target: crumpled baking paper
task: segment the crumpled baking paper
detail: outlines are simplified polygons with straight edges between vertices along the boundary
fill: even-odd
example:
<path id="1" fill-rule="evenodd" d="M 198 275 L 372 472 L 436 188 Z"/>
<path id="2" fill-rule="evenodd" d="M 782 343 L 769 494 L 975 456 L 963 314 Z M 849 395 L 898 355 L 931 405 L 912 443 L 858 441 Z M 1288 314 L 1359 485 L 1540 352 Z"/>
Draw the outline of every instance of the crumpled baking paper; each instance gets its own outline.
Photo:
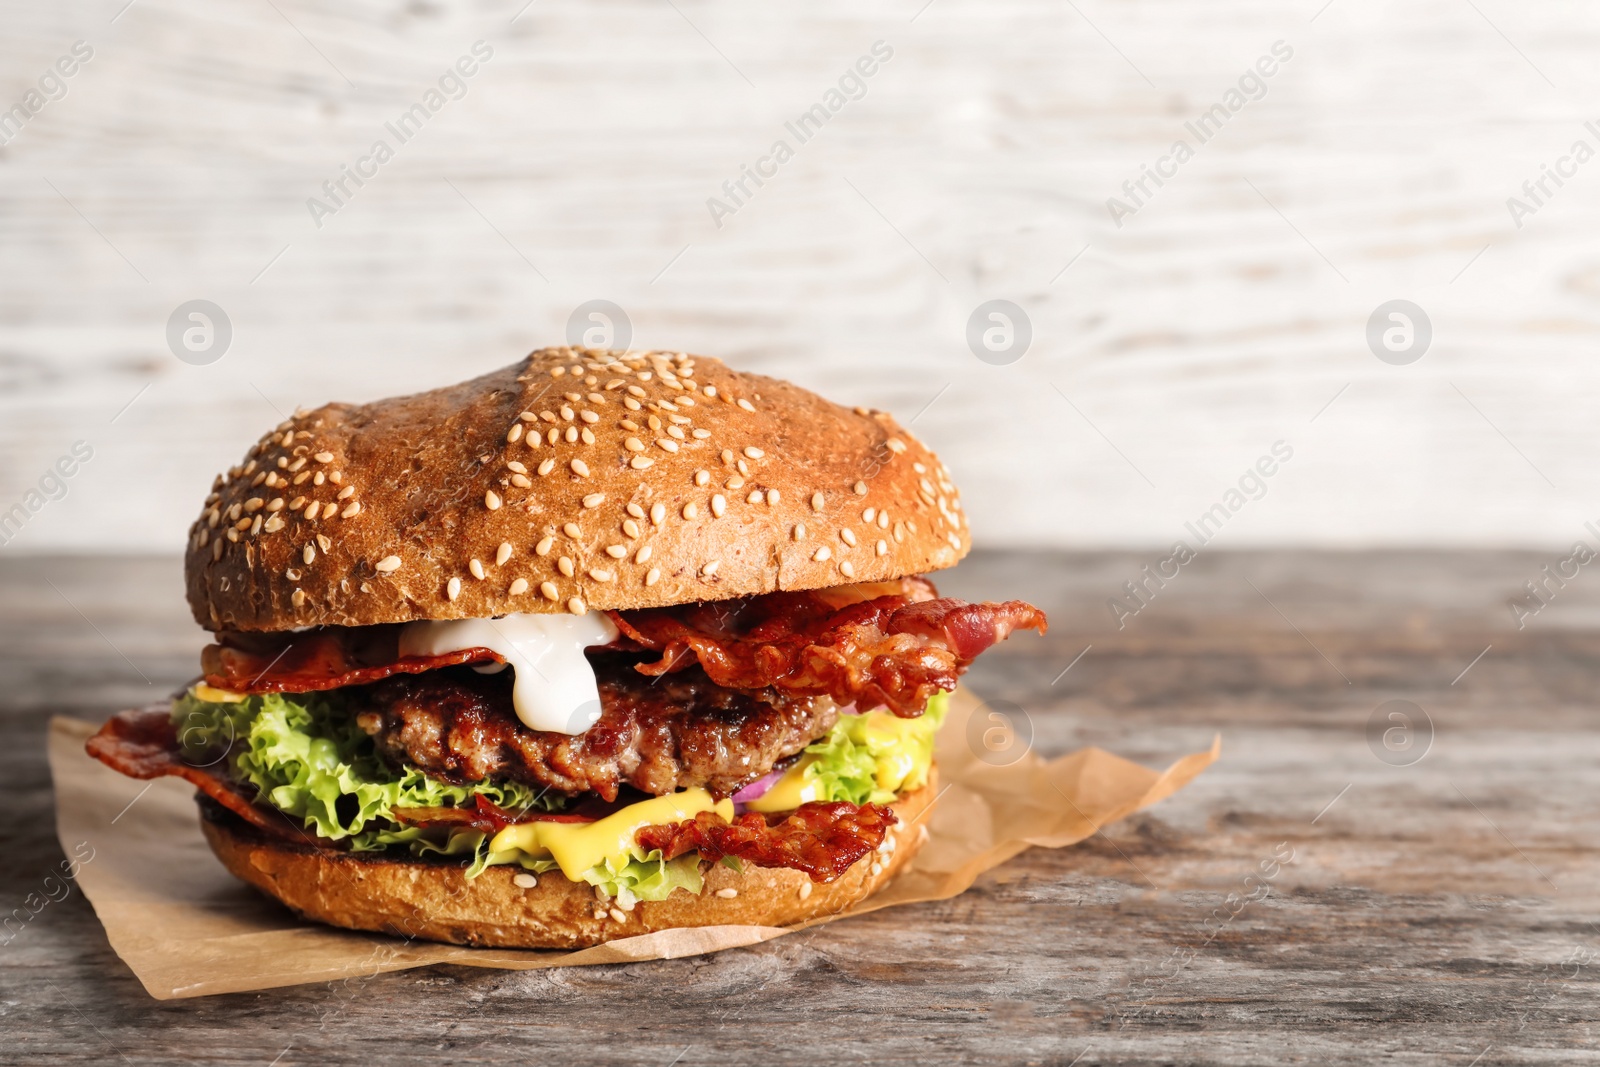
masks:
<path id="1" fill-rule="evenodd" d="M 342 979 L 435 964 L 521 969 L 622 963 L 696 955 L 768 941 L 810 926 L 883 908 L 957 896 L 981 874 L 1028 848 L 1069 846 L 1181 789 L 1219 756 L 1220 736 L 1208 751 L 1185 756 L 1160 773 L 1092 747 L 1047 761 L 1026 750 L 1013 760 L 1005 742 L 1019 748 L 1005 721 L 964 690 L 956 691 L 936 745 L 941 789 L 928 822 L 929 840 L 910 865 L 880 892 L 850 910 L 791 927 L 736 925 L 667 930 L 574 951 L 476 949 L 344 930 L 308 923 L 229 875 L 211 853 L 201 834 L 192 786 L 174 777 L 139 783 L 87 757 L 82 746 L 97 726 L 58 716 L 51 721 L 49 756 L 56 794 L 58 836 L 64 852 L 78 861 L 77 881 L 106 930 L 110 944 L 154 998 L 164 1000 Z"/>

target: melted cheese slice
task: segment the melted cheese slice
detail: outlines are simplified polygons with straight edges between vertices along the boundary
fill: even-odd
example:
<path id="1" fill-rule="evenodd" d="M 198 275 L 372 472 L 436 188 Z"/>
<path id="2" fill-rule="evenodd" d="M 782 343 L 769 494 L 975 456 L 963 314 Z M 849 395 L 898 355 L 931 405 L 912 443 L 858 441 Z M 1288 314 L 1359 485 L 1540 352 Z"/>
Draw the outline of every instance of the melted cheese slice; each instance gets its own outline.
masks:
<path id="1" fill-rule="evenodd" d="M 400 653 L 404 656 L 435 656 L 472 648 L 486 648 L 499 654 L 514 671 L 513 706 L 520 721 L 530 729 L 574 735 L 585 731 L 600 718 L 601 708 L 596 678 L 583 649 L 616 641 L 619 632 L 609 618 L 599 611 L 582 614 L 513 614 L 501 618 L 414 622 L 403 627 L 400 638 Z"/>
<path id="2" fill-rule="evenodd" d="M 489 842 L 490 853 L 516 848 L 533 857 L 552 857 L 568 878 L 576 882 L 584 872 L 608 859 L 620 859 L 637 851 L 634 835 L 645 826 L 670 824 L 685 821 L 704 811 L 714 811 L 730 822 L 735 816 L 732 800 L 715 801 L 704 788 L 693 788 L 635 803 L 592 823 L 531 822 L 508 826 L 497 833 Z"/>

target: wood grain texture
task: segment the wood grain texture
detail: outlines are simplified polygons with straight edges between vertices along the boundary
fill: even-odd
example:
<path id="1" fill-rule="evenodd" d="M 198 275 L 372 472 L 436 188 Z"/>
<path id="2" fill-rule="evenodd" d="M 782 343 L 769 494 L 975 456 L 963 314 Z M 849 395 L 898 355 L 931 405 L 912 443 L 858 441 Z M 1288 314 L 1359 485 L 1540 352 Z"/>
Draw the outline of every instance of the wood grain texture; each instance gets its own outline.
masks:
<path id="1" fill-rule="evenodd" d="M 1600 395 L 1592 344 L 1600 331 L 1600 168 L 1584 166 L 1518 229 L 1505 202 L 1588 134 L 1600 7 L 1579 3 L 1179 0 L 955 0 L 759 5 L 657 0 L 352 4 L 82 0 L 42 4 L 0 3 L 0 104 L 18 99 L 79 38 L 96 56 L 0 152 L 0 510 L 19 500 L 75 439 L 97 450 L 64 499 L 41 510 L 8 550 L 172 548 L 216 470 L 294 407 L 430 388 L 492 369 L 562 336 L 573 308 L 600 297 L 628 310 L 636 344 L 700 351 L 896 414 L 952 464 L 983 544 L 1167 544 L 1277 439 L 1296 446 L 1297 461 L 1226 533 L 1227 544 L 1564 543 L 1579 533 L 1600 484 L 1589 415 Z M 305 206 L 480 39 L 494 58 L 319 229 Z M 1294 57 L 1119 229 L 1105 207 L 1280 39 Z M 706 203 L 757 159 L 879 39 L 894 57 L 719 228 Z M 1433 319 L 1433 349 L 1409 368 L 1378 363 L 1363 338 L 1371 311 L 1394 297 L 1417 301 Z M 1015 300 L 1032 317 L 1034 345 L 1014 366 L 982 365 L 963 339 L 969 314 L 990 298 Z M 218 364 L 188 367 L 168 352 L 164 326 L 179 302 L 213 299 L 233 320 L 233 346 Z"/>
<path id="2" fill-rule="evenodd" d="M 1024 853 L 954 900 L 885 911 L 773 943 L 697 959 L 519 974 L 443 969 L 189 1002 L 151 1003 L 109 950 L 90 910 L 77 894 L 47 906 L 0 949 L 0 1063 L 151 1063 L 510 1062 L 664 1064 L 871 1062 L 1149 1063 L 1570 1064 L 1597 1060 L 1594 775 L 1600 740 L 1591 706 L 1600 671 L 1600 586 L 1579 578 L 1519 632 L 1504 603 L 1546 560 L 1530 553 L 1260 553 L 1203 555 L 1119 632 L 1103 602 L 1146 561 L 1130 554 L 977 553 L 940 582 L 954 596 L 1029 596 L 1053 615 L 1048 638 L 1011 640 L 982 660 L 969 679 L 978 693 L 1022 707 L 1044 754 L 1094 743 L 1154 766 L 1224 735 L 1223 759 L 1180 795 L 1076 848 Z M 59 862 L 42 749 L 47 712 L 95 716 L 187 677 L 202 638 L 186 617 L 175 559 L 0 561 L 0 708 L 4 711 L 0 769 L 12 810 L 0 827 L 0 904 L 16 907 Z M 1380 762 L 1365 739 L 1373 709 L 1391 698 L 1420 704 L 1436 727 L 1431 750 L 1412 767 Z M 1263 895 L 1244 879 L 1292 848 Z"/>

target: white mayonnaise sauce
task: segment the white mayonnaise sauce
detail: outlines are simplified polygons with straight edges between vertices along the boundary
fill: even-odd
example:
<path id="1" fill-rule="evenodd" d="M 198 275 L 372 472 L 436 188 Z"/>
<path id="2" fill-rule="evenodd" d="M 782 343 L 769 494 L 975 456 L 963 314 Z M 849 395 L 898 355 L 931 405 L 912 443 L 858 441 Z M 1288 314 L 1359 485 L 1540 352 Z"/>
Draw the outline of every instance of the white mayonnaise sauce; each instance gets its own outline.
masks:
<path id="1" fill-rule="evenodd" d="M 400 655 L 434 656 L 471 648 L 486 648 L 502 656 L 514 670 L 513 703 L 519 720 L 530 729 L 568 734 L 581 734 L 599 719 L 601 712 L 596 677 L 583 652 L 586 647 L 606 644 L 618 638 L 617 628 L 603 612 L 591 611 L 583 615 L 557 614 L 513 614 L 501 618 L 417 622 L 405 625 L 400 636 Z"/>

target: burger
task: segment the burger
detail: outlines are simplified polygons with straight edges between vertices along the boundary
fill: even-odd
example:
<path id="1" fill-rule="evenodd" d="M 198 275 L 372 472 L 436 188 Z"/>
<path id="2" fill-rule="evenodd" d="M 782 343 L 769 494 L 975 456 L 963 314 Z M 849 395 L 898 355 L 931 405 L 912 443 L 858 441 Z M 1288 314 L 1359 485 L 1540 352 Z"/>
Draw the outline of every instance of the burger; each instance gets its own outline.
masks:
<path id="1" fill-rule="evenodd" d="M 1018 628 L 1045 631 L 1045 615 L 1024 602 L 968 603 L 940 596 L 925 574 L 957 563 L 971 541 L 949 470 L 884 411 L 839 407 L 799 387 L 687 354 L 561 347 L 454 387 L 362 405 L 332 404 L 284 420 L 213 484 L 186 543 L 186 596 L 197 623 L 213 633 L 197 680 L 165 704 L 116 714 L 87 744 L 89 754 L 133 778 L 180 777 L 196 786 L 203 834 L 227 870 L 304 917 L 336 926 L 484 947 L 579 947 L 658 930 L 730 924 L 787 925 L 838 912 L 880 890 L 919 850 L 937 792 L 934 741 L 950 692 L 974 658 Z"/>

